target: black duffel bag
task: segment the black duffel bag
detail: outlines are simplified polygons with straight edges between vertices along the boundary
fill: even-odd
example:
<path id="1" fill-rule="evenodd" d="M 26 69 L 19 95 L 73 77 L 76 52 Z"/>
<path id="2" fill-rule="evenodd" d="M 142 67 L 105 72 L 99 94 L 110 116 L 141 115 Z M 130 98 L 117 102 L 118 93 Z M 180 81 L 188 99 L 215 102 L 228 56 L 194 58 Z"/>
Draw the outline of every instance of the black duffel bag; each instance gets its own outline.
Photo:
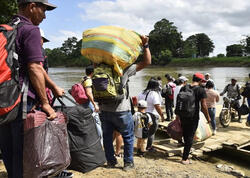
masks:
<path id="1" fill-rule="evenodd" d="M 249 114 L 250 111 L 249 110 L 248 106 L 246 104 L 242 104 L 238 110 L 239 114 L 241 115 L 245 115 Z"/>

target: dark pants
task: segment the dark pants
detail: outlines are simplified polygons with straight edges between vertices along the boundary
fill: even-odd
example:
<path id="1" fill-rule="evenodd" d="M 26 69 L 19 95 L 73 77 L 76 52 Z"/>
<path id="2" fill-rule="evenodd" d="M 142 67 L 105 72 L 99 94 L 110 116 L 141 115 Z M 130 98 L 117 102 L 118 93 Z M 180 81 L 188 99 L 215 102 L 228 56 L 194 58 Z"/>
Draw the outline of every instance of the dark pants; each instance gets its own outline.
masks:
<path id="1" fill-rule="evenodd" d="M 155 136 L 155 134 L 158 128 L 158 119 L 160 118 L 156 117 L 152 117 L 152 120 L 153 124 L 154 125 L 150 126 L 149 133 L 147 141 L 147 144 L 146 149 L 148 149 L 152 148 L 152 146 Z"/>
<path id="2" fill-rule="evenodd" d="M 192 147 L 194 135 L 198 126 L 198 123 L 199 119 L 182 118 L 181 119 L 181 125 L 183 130 L 184 146 L 184 150 L 182 158 L 182 160 L 187 160 L 188 158 L 188 156 L 190 152 L 191 147 Z"/>
<path id="3" fill-rule="evenodd" d="M 173 116 L 173 100 L 167 97 L 165 99 L 165 107 L 167 118 L 167 120 L 171 120 L 171 119 Z"/>
<path id="4" fill-rule="evenodd" d="M 23 125 L 22 112 L 22 108 L 23 107 L 19 106 L 19 111 L 18 115 L 16 119 L 10 123 L 0 126 L 0 148 L 2 153 L 3 161 L 7 171 L 8 175 L 9 178 L 22 178 L 23 176 Z"/>

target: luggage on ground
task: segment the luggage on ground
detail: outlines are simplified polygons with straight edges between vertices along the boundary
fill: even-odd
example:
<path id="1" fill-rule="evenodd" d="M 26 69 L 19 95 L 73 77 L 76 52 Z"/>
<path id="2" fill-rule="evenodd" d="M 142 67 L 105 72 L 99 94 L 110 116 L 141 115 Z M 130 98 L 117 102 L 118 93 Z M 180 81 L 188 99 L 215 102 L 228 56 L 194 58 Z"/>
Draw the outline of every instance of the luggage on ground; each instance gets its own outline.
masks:
<path id="1" fill-rule="evenodd" d="M 83 36 L 81 54 L 93 62 L 97 64 L 104 63 L 108 64 L 114 67 L 114 69 L 121 77 L 124 69 L 136 61 L 137 58 L 142 51 L 142 42 L 140 36 L 136 32 L 113 26 L 102 26 L 96 28 L 90 29 L 83 32 Z"/>
<path id="2" fill-rule="evenodd" d="M 16 52 L 15 45 L 15 41 L 17 33 L 17 27 L 21 25 L 20 19 L 16 19 L 18 20 L 13 23 L 8 25 L 4 24 L 0 25 L 0 125 L 6 123 L 13 121 L 17 116 L 19 104 L 21 100 L 21 94 L 20 96 L 21 90 L 19 84 L 19 69 L 18 56 Z"/>
<path id="3" fill-rule="evenodd" d="M 195 112 L 195 94 L 193 90 L 190 85 L 187 85 L 183 87 L 182 88 L 177 96 L 176 108 L 175 109 L 175 114 L 180 116 L 182 118 L 192 118 L 194 116 Z"/>
<path id="4" fill-rule="evenodd" d="M 85 108 L 79 105 L 71 107 L 64 107 L 62 111 L 66 114 L 68 121 L 68 125 L 67 125 L 69 141 L 71 159 L 71 163 L 68 169 L 70 169 L 85 173 L 103 165 L 106 161 L 105 154 L 101 144 L 100 137 L 97 131 L 95 119 L 92 116 L 92 110 L 89 108 Z"/>
<path id="5" fill-rule="evenodd" d="M 182 139 L 183 133 L 180 120 L 179 119 L 175 119 L 175 120 L 169 123 L 167 128 L 167 132 L 170 137 L 176 140 L 181 141 Z"/>
<path id="6" fill-rule="evenodd" d="M 24 121 L 24 135 L 23 158 L 23 178 L 40 178 L 50 176 L 54 176 L 63 170 L 67 168 L 70 163 L 70 156 L 68 140 L 66 122 L 66 118 L 61 112 L 57 112 L 57 117 L 53 120 L 48 120 L 46 113 L 39 111 L 35 111 L 28 114 L 26 119 Z"/>
<path id="7" fill-rule="evenodd" d="M 199 142 L 199 141 L 203 141 L 212 136 L 212 132 L 210 126 L 207 121 L 203 113 L 201 111 L 200 113 L 200 117 L 197 130 L 196 131 L 194 138 L 194 141 Z"/>

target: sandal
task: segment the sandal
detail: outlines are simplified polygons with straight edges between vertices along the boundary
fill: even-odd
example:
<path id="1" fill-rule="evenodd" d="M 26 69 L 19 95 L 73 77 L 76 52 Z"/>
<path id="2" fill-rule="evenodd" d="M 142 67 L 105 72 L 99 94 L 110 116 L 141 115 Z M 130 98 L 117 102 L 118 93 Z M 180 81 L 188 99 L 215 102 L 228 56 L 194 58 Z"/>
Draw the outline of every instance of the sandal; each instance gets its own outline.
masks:
<path id="1" fill-rule="evenodd" d="M 115 153 L 115 157 L 123 158 L 121 157 L 123 157 L 123 153 L 117 153 L 119 154 Z"/>

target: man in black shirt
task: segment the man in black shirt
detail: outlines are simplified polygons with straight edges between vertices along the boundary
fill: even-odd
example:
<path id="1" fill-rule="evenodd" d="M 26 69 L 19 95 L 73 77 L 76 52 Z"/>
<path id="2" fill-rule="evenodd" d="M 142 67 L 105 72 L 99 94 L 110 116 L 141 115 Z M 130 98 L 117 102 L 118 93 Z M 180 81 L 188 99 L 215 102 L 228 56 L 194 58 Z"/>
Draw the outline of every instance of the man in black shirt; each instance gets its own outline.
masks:
<path id="1" fill-rule="evenodd" d="M 210 118 L 208 112 L 206 101 L 207 96 L 205 91 L 203 87 L 201 87 L 202 82 L 205 82 L 205 79 L 203 74 L 199 73 L 195 73 L 193 76 L 191 87 L 194 92 L 195 96 L 195 112 L 194 117 L 190 118 L 186 118 L 180 117 L 182 127 L 183 131 L 184 145 L 184 150 L 182 160 L 181 162 L 184 164 L 190 164 L 190 161 L 188 160 L 188 156 L 193 143 L 193 141 L 194 135 L 198 126 L 199 118 L 200 104 L 201 106 L 201 110 L 204 114 L 208 122 L 210 122 Z"/>

